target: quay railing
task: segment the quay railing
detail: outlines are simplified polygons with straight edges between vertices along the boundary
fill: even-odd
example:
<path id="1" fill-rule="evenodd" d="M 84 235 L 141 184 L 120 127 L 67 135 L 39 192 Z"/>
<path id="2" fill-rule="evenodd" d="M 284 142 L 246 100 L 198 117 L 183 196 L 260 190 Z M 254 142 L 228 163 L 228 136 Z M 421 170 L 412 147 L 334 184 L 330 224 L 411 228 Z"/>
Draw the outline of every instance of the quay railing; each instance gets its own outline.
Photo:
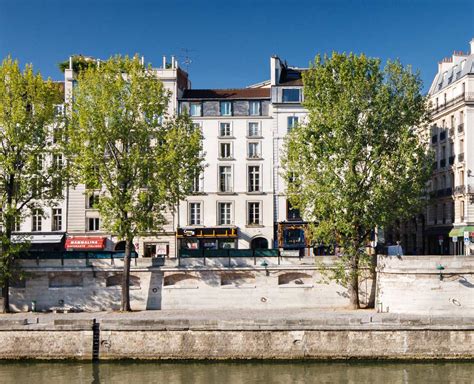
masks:
<path id="1" fill-rule="evenodd" d="M 206 264 L 206 259 L 214 259 L 219 258 L 228 259 L 230 265 L 232 259 L 239 258 L 252 258 L 255 266 L 257 263 L 257 258 L 277 258 L 278 264 L 280 264 L 281 255 L 279 249 L 218 249 L 214 250 L 204 249 L 191 250 L 185 249 L 180 249 L 178 252 L 178 264 L 180 267 L 182 259 L 202 259 L 205 266 Z"/>
<path id="2" fill-rule="evenodd" d="M 37 264 L 39 264 L 40 260 L 61 260 L 61 264 L 64 265 L 64 260 L 85 260 L 87 265 L 90 260 L 111 260 L 112 265 L 115 259 L 123 259 L 125 255 L 125 252 L 107 251 L 50 251 L 30 251 L 21 253 L 17 258 L 21 260 L 36 260 Z M 132 252 L 131 258 L 136 260 L 138 256 L 137 252 Z"/>

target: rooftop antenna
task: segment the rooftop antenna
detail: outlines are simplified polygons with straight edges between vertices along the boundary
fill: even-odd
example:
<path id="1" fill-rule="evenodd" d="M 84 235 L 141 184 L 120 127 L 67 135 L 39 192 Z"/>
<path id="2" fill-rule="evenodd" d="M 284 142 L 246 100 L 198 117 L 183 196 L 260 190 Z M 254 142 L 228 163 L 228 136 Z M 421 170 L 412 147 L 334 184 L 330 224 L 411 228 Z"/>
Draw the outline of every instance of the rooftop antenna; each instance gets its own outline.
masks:
<path id="1" fill-rule="evenodd" d="M 191 52 L 195 52 L 196 51 L 191 49 L 185 48 L 181 48 L 181 50 L 183 54 L 179 56 L 181 60 L 186 72 L 189 72 L 189 65 L 192 64 L 193 60 L 190 54 Z"/>

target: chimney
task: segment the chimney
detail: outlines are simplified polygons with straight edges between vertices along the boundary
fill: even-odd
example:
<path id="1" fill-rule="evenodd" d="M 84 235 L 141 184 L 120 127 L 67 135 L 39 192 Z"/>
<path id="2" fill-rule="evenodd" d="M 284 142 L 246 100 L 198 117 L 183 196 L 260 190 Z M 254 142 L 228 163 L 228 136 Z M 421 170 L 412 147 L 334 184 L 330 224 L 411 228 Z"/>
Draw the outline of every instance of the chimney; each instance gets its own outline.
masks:
<path id="1" fill-rule="evenodd" d="M 163 66 L 162 64 L 163 69 L 166 69 L 166 56 L 163 56 Z"/>
<path id="2" fill-rule="evenodd" d="M 70 56 L 69 59 L 69 69 L 72 70 L 73 68 L 72 60 L 72 56 Z"/>
<path id="3" fill-rule="evenodd" d="M 144 66 L 145 64 L 144 56 L 141 56 L 141 65 Z"/>
<path id="4" fill-rule="evenodd" d="M 173 54 L 171 57 L 171 68 L 174 69 L 175 69 L 175 57 Z"/>
<path id="5" fill-rule="evenodd" d="M 474 54 L 474 38 L 472 38 L 470 42 L 470 54 Z"/>

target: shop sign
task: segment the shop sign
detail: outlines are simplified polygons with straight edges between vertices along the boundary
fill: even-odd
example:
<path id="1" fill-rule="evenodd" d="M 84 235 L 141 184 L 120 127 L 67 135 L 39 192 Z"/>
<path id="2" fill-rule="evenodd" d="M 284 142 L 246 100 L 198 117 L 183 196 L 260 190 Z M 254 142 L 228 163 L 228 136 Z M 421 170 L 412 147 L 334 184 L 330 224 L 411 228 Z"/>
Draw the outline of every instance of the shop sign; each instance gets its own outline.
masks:
<path id="1" fill-rule="evenodd" d="M 90 249 L 101 250 L 105 248 L 105 244 L 106 238 L 102 237 L 70 237 L 72 238 L 67 238 L 65 246 L 66 246 L 66 249 Z"/>
<path id="2" fill-rule="evenodd" d="M 168 247 L 167 243 L 157 243 L 156 246 L 156 255 L 165 256 L 168 254 L 167 247 L 168 249 Z"/>
<path id="3" fill-rule="evenodd" d="M 468 231 L 464 231 L 464 242 L 467 246 L 470 242 L 469 233 Z"/>
<path id="4" fill-rule="evenodd" d="M 457 242 L 458 240 L 459 239 L 455 236 L 452 237 L 452 242 Z"/>

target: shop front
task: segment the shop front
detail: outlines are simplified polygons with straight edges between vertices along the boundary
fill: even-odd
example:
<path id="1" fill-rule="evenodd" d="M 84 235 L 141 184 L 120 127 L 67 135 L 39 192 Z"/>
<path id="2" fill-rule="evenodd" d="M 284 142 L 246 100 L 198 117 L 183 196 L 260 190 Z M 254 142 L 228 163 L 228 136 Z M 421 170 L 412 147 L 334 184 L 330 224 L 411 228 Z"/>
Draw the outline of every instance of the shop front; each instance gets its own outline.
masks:
<path id="1" fill-rule="evenodd" d="M 452 229 L 449 233 L 449 238 L 452 244 L 453 254 L 456 255 L 462 255 L 469 254 L 471 246 L 474 242 L 474 226 L 459 226 L 461 227 L 456 227 Z"/>
<path id="2" fill-rule="evenodd" d="M 207 227 L 203 228 L 178 228 L 177 235 L 179 250 L 206 250 L 229 249 L 233 249 L 237 248 L 238 231 L 236 227 Z"/>
<path id="3" fill-rule="evenodd" d="M 425 231 L 426 246 L 425 247 L 425 253 L 431 255 L 448 255 L 453 253 L 450 248 L 450 240 L 449 234 L 453 226 L 440 226 L 438 227 L 427 228 Z"/>
<path id="4" fill-rule="evenodd" d="M 66 250 L 71 251 L 96 251 L 111 250 L 111 244 L 108 244 L 107 237 L 79 236 L 74 236 L 66 238 Z"/>
<path id="5" fill-rule="evenodd" d="M 29 244 L 28 252 L 59 252 L 64 251 L 64 244 L 65 233 L 25 233 L 21 234 L 16 234 L 12 236 L 12 243 L 23 243 L 25 242 Z"/>

